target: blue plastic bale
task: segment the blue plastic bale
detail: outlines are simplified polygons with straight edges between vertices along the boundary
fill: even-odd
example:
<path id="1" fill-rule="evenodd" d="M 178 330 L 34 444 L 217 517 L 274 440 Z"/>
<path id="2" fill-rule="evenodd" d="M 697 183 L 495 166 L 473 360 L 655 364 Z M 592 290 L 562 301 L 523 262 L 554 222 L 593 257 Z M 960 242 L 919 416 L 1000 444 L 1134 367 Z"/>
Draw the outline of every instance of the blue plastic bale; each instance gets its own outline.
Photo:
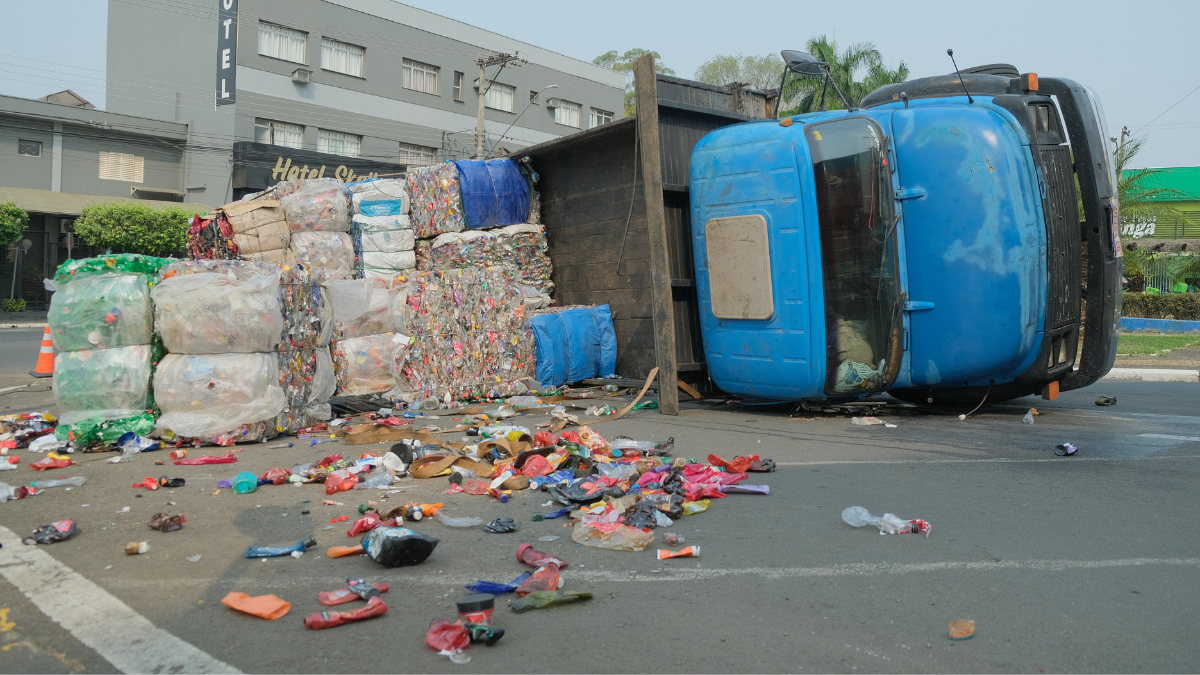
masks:
<path id="1" fill-rule="evenodd" d="M 593 308 L 577 308 L 555 313 L 535 316 L 530 319 L 537 345 L 537 367 L 536 380 L 546 386 L 556 386 L 585 379 L 610 375 L 615 371 L 617 351 L 615 334 L 609 305 L 603 305 Z"/>
<path id="2" fill-rule="evenodd" d="M 466 160 L 454 162 L 459 171 L 466 226 L 479 229 L 525 223 L 529 212 L 529 187 L 516 162 L 508 159 Z"/>

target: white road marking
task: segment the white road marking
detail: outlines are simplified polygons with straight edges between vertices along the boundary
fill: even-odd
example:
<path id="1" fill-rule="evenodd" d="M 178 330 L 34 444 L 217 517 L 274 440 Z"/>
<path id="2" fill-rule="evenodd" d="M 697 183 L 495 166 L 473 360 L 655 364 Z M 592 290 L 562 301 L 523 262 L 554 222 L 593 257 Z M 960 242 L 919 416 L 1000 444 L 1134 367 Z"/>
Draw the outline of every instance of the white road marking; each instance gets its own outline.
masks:
<path id="1" fill-rule="evenodd" d="M 1139 437 L 1170 440 L 1174 440 L 1184 442 L 1200 442 L 1200 437 L 1188 436 L 1181 436 L 1162 434 L 1144 433 L 1146 434 L 1139 434 Z"/>
<path id="2" fill-rule="evenodd" d="M 1100 379 L 1107 380 L 1128 380 L 1166 382 L 1197 382 L 1200 378 L 1200 371 L 1195 370 L 1175 369 L 1118 368 L 1113 368 Z"/>
<path id="3" fill-rule="evenodd" d="M 0 525 L 0 574 L 19 590 L 42 612 L 123 673 L 241 673 L 238 669 L 209 655 L 189 643 L 154 625 L 118 599 L 37 547 L 23 545 L 17 535 Z"/>
<path id="4" fill-rule="evenodd" d="M 1075 456 L 1068 458 L 1063 457 L 1037 458 L 993 458 L 915 459 L 877 460 L 818 460 L 797 462 L 777 461 L 776 466 L 794 466 L 860 464 L 947 464 L 970 463 L 1032 463 L 1055 462 L 1122 462 L 1127 461 L 1134 462 L 1158 460 L 1200 459 L 1200 455 L 1186 455 L 1166 456 L 1157 455 L 1153 456 L 1127 457 L 1081 457 Z M 1188 437 L 1162 436 L 1165 438 L 1179 439 Z"/>

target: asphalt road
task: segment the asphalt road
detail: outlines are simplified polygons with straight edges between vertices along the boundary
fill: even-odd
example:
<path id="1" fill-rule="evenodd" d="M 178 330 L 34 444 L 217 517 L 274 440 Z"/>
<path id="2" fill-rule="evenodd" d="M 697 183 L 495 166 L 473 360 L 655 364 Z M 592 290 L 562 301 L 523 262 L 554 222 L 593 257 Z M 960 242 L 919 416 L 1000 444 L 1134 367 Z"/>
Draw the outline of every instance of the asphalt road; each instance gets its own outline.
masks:
<path id="1" fill-rule="evenodd" d="M 46 589 L 76 578 L 59 568 L 45 588 L 20 591 L 4 578 L 25 573 L 19 546 L 0 529 L 0 672 L 113 672 L 109 659 L 130 659 L 109 637 L 136 631 L 146 652 L 184 640 L 215 661 L 246 672 L 909 672 L 1194 672 L 1200 669 L 1200 540 L 1194 533 L 1200 460 L 1199 384 L 1108 382 L 1049 402 L 1034 399 L 987 406 L 967 422 L 950 415 L 894 416 L 897 428 L 851 426 L 847 418 L 791 419 L 784 410 L 689 404 L 677 419 L 649 411 L 595 427 L 604 437 L 675 438 L 678 456 L 761 454 L 779 462 L 777 473 L 752 475 L 751 483 L 770 484 L 770 496 L 732 495 L 671 528 L 702 548 L 699 559 L 656 560 L 661 537 L 645 553 L 612 552 L 576 546 L 560 520 L 532 522 L 530 516 L 552 510 L 543 494 L 522 493 L 505 506 L 487 497 L 442 494 L 443 479 L 427 480 L 387 501 L 443 501 L 452 516 L 512 517 L 523 524 L 516 534 L 453 530 L 431 520 L 415 527 L 442 540 L 433 556 L 418 567 L 387 569 L 365 558 L 327 558 L 325 548 L 354 542 L 329 521 L 377 494 L 339 493 L 343 507 L 323 505 L 320 487 L 267 486 L 250 495 L 213 494 L 218 478 L 310 461 L 343 449 L 336 443 L 280 449 L 245 446 L 237 464 L 203 467 L 154 466 L 162 452 L 113 466 L 101 456 L 75 455 L 80 464 L 55 473 L 88 476 L 87 485 L 0 505 L 0 525 L 20 537 L 58 518 L 76 518 L 82 534 L 65 543 L 36 547 L 98 588 L 57 608 L 71 615 L 112 595 L 150 623 L 121 622 L 99 615 L 67 630 L 47 617 Z M 500 598 L 494 620 L 508 632 L 496 647 L 472 646 L 469 665 L 454 665 L 421 643 L 431 618 L 454 619 L 454 600 L 470 580 L 508 581 L 525 569 L 513 555 L 522 541 L 568 560 L 564 589 L 594 592 L 591 602 L 515 615 Z M 302 628 L 303 616 L 322 609 L 315 596 L 354 577 L 390 582 L 387 616 L 316 633 Z M 933 534 L 888 536 L 842 524 L 839 513 L 851 505 L 931 521 Z M 290 614 L 273 622 L 242 615 L 219 604 L 228 591 L 278 595 L 293 604 Z M 247 545 L 292 543 L 313 534 L 320 545 L 299 559 L 249 560 L 242 556 Z M 187 478 L 186 488 L 145 493 L 129 485 L 162 474 Z M 164 534 L 145 527 L 152 513 L 186 513 L 185 530 Z M 960 643 L 947 639 L 949 620 L 975 619 L 976 637 Z M 22 469 L 0 475 L 9 484 L 35 479 L 22 450 Z M 1066 440 L 1081 448 L 1074 458 L 1056 458 L 1051 449 Z M 125 543 L 145 540 L 152 548 L 145 556 L 124 556 Z M 1118 406 L 1102 408 L 1091 403 L 1099 392 L 1118 396 Z M 1019 421 L 1031 405 L 1042 411 L 1031 426 Z"/>

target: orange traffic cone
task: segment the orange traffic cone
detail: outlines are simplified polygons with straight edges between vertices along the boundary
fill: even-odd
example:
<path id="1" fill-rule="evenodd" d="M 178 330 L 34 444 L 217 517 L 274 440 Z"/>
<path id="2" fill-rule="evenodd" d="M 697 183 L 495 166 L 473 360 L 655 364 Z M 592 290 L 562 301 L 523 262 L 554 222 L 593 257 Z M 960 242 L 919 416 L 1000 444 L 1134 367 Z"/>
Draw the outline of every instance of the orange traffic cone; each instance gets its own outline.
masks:
<path id="1" fill-rule="evenodd" d="M 47 378 L 53 376 L 54 364 L 54 349 L 52 343 L 50 327 L 46 326 L 39 353 L 36 369 L 29 374 L 36 378 Z"/>

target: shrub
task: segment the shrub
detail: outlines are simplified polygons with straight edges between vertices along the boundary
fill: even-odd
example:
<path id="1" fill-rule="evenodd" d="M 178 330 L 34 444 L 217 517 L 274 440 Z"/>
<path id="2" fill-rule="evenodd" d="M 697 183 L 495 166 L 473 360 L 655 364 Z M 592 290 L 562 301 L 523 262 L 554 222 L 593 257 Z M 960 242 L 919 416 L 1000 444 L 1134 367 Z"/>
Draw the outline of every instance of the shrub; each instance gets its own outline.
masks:
<path id="1" fill-rule="evenodd" d="M 1122 297 L 1122 315 L 1128 317 L 1183 320 L 1200 320 L 1200 294 L 1184 293 L 1147 294 L 1135 293 L 1124 293 Z"/>
<path id="2" fill-rule="evenodd" d="M 131 203 L 104 203 L 85 207 L 80 218 L 75 221 L 75 232 L 87 245 L 110 250 L 115 253 L 138 253 L 157 256 L 179 255 L 185 252 L 189 224 L 196 212 L 175 207 L 156 209 L 147 205 Z"/>
<path id="3" fill-rule="evenodd" d="M 27 303 L 24 298 L 18 298 L 14 299 L 10 298 L 6 299 L 0 300 L 0 312 L 21 312 L 25 311 Z"/>
<path id="4" fill-rule="evenodd" d="M 23 232 L 27 225 L 29 218 L 28 213 L 11 201 L 0 202 L 0 247 L 5 247 L 14 244 L 20 240 Z"/>

